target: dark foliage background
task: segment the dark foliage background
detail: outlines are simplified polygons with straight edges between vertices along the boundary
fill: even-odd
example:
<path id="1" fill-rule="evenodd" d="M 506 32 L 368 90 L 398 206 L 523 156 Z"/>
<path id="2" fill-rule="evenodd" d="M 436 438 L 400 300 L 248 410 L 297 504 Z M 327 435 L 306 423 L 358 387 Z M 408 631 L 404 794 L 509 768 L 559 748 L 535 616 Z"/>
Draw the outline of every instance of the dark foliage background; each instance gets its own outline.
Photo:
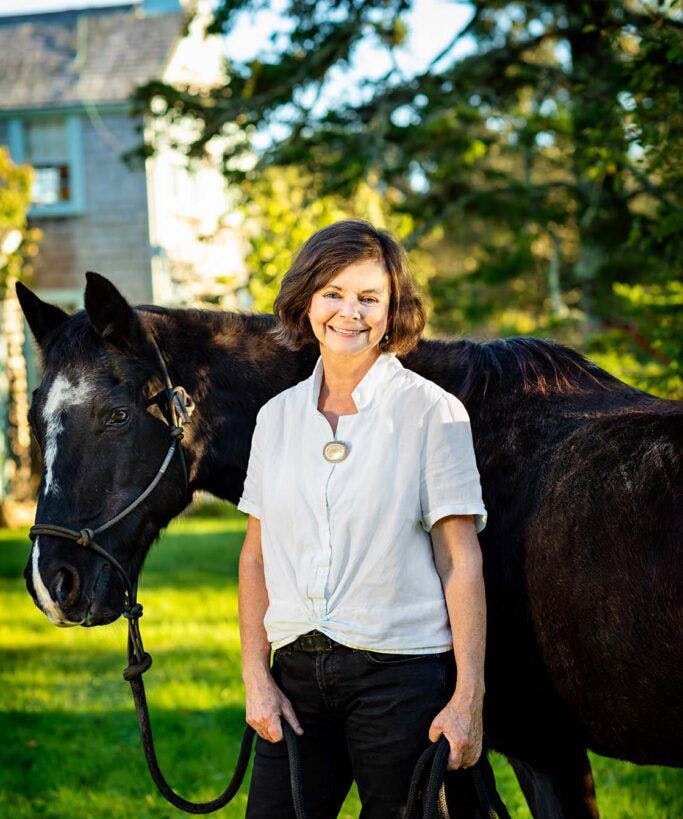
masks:
<path id="1" fill-rule="evenodd" d="M 623 379 L 661 395 L 681 395 L 681 306 L 683 131 L 683 12 L 672 0 L 573 2 L 478 0 L 468 3 L 469 21 L 421 73 L 406 73 L 395 56 L 409 47 L 410 25 L 419 26 L 411 0 L 289 0 L 282 15 L 287 27 L 264 40 L 260 56 L 244 64 L 226 60 L 224 82 L 211 89 L 173 88 L 154 82 L 139 91 L 137 103 L 165 127 L 192 124 L 192 137 L 180 141 L 190 162 L 202 157 L 208 145 L 221 145 L 225 176 L 238 188 L 252 237 L 250 289 L 257 310 L 268 310 L 292 253 L 312 230 L 342 215 L 360 214 L 395 230 L 411 250 L 413 266 L 429 304 L 431 335 L 501 336 L 520 332 L 553 337 L 575 345 Z M 208 29 L 214 33 L 230 33 L 239 15 L 268 7 L 262 0 L 221 0 Z M 356 56 L 365 43 L 389 57 L 386 74 L 359 81 Z M 339 93 L 339 78 L 346 69 L 349 83 Z M 139 153 L 154 151 L 153 141 Z"/>

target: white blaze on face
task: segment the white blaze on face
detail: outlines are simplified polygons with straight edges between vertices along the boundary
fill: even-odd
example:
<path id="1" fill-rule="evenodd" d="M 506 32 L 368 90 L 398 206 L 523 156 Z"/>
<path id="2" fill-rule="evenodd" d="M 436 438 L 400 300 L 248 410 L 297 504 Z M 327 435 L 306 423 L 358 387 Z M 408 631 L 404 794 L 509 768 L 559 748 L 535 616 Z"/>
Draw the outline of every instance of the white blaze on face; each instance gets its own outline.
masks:
<path id="1" fill-rule="evenodd" d="M 59 606 L 53 601 L 49 592 L 43 582 L 39 569 L 39 559 L 40 555 L 39 542 L 40 538 L 36 538 L 32 551 L 32 577 L 34 589 L 40 606 L 48 618 L 53 624 L 64 627 L 77 625 L 77 623 L 70 622 L 63 619 L 64 616 Z"/>
<path id="2" fill-rule="evenodd" d="M 46 427 L 46 436 L 44 452 L 44 466 L 45 470 L 43 494 L 45 498 L 50 492 L 58 493 L 60 489 L 59 485 L 54 476 L 54 468 L 57 451 L 58 438 L 63 429 L 62 419 L 64 413 L 69 407 L 84 403 L 93 394 L 92 386 L 84 379 L 79 380 L 77 384 L 72 384 L 64 374 L 58 374 L 54 379 L 42 410 L 43 419 Z"/>
<path id="3" fill-rule="evenodd" d="M 70 407 L 85 403 L 93 393 L 92 385 L 82 378 L 74 385 L 64 374 L 58 374 L 51 385 L 42 413 L 46 429 L 44 453 L 44 471 L 43 496 L 47 497 L 50 493 L 57 493 L 61 490 L 54 474 L 55 465 L 58 449 L 58 438 L 64 427 L 62 422 L 64 414 Z M 78 625 L 64 619 L 64 615 L 59 606 L 52 598 L 42 579 L 39 566 L 40 553 L 39 538 L 35 539 L 31 555 L 33 587 L 40 606 L 52 623 L 61 626 Z"/>

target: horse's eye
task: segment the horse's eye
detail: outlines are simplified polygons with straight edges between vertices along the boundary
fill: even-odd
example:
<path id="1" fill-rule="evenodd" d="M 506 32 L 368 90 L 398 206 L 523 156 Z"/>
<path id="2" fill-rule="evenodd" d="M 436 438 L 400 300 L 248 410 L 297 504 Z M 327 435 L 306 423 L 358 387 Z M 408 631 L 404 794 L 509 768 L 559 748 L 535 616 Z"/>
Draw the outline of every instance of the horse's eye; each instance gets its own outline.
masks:
<path id="1" fill-rule="evenodd" d="M 112 411 L 107 421 L 107 426 L 120 426 L 126 423 L 128 419 L 128 412 L 124 409 L 119 408 Z"/>

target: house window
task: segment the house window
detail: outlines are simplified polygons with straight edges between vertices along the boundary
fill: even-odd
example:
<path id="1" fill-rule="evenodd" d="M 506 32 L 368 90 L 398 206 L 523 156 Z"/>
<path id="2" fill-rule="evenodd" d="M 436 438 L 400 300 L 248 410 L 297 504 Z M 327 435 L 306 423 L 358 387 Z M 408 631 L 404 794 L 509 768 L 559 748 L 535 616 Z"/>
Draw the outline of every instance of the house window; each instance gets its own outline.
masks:
<path id="1" fill-rule="evenodd" d="M 69 165 L 69 153 L 66 121 L 62 119 L 28 122 L 24 124 L 24 141 L 25 147 L 24 160 L 35 168 L 35 177 L 31 192 L 31 203 L 37 205 L 47 205 L 71 201 L 71 175 Z"/>
<path id="2" fill-rule="evenodd" d="M 10 151 L 17 162 L 33 165 L 35 176 L 31 191 L 31 203 L 30 216 L 74 215 L 82 212 L 84 208 L 81 135 L 81 122 L 78 116 L 44 117 L 20 120 L 16 119 L 10 120 L 9 135 Z"/>

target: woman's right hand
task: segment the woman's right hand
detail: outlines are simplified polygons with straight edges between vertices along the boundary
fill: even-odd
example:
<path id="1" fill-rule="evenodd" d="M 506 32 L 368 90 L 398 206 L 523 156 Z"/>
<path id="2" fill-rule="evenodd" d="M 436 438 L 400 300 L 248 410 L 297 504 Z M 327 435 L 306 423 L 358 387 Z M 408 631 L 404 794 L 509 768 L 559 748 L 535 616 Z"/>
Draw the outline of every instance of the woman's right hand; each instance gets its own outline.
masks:
<path id="1" fill-rule="evenodd" d="M 274 681 L 270 671 L 266 670 L 264 672 L 251 676 L 245 681 L 246 703 L 246 721 L 263 739 L 273 743 L 281 741 L 283 737 L 281 717 L 285 718 L 297 735 L 304 734 L 291 703 Z"/>

